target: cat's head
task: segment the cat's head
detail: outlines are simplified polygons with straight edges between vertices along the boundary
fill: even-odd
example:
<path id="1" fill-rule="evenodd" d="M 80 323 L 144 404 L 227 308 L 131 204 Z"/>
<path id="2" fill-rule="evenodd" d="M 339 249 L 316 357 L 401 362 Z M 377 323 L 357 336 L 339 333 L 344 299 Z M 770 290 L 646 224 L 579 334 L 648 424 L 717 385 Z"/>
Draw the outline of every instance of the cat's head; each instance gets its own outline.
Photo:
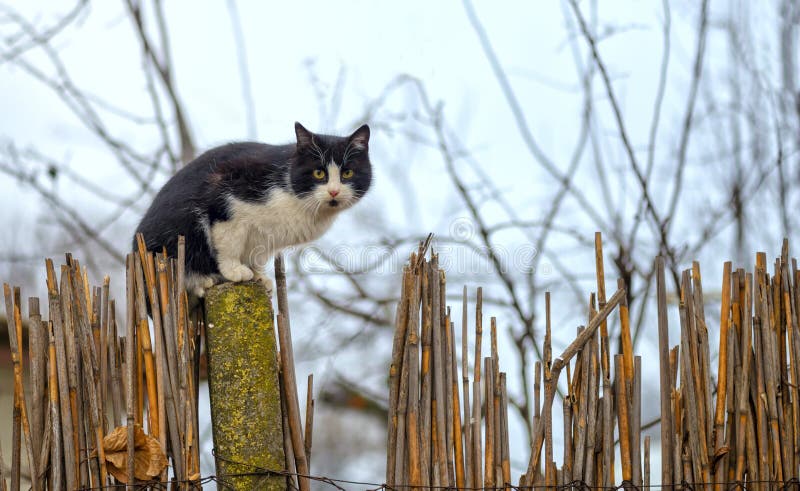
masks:
<path id="1" fill-rule="evenodd" d="M 369 189 L 372 177 L 368 151 L 370 131 L 366 123 L 349 136 L 341 137 L 312 133 L 299 123 L 295 123 L 297 142 L 296 153 L 290 169 L 290 184 L 293 192 L 302 199 L 311 201 L 319 212 L 331 212 L 348 208 L 357 202 Z"/>

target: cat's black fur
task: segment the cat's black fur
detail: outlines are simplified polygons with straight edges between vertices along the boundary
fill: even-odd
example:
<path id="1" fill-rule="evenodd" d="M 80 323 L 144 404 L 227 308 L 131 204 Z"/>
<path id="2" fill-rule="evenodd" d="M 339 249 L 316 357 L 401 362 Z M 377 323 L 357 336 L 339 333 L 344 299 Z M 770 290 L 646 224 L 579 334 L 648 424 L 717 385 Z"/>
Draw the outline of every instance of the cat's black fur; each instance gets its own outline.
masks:
<path id="1" fill-rule="evenodd" d="M 369 128 L 365 125 L 348 137 L 314 134 L 296 123 L 297 144 L 271 145 L 253 142 L 231 143 L 207 151 L 178 171 L 160 190 L 135 232 L 143 234 L 148 250 L 159 251 L 164 247 L 172 258 L 177 256 L 177 237 L 182 234 L 186 239 L 186 274 L 222 279 L 217 257 L 217 250 L 210 232 L 216 224 L 234 219 L 231 203 L 235 201 L 254 204 L 267 204 L 276 189 L 288 193 L 300 200 L 318 199 L 319 193 L 318 187 L 326 186 L 331 176 L 326 175 L 324 182 L 311 176 L 315 169 L 324 169 L 332 162 L 338 166 L 340 172 L 355 168 L 352 179 L 341 179 L 341 186 L 349 185 L 353 203 L 364 195 L 370 187 L 372 175 L 368 152 Z M 336 199 L 332 196 L 323 213 L 338 213 Z M 340 209 L 352 205 L 346 202 Z"/>

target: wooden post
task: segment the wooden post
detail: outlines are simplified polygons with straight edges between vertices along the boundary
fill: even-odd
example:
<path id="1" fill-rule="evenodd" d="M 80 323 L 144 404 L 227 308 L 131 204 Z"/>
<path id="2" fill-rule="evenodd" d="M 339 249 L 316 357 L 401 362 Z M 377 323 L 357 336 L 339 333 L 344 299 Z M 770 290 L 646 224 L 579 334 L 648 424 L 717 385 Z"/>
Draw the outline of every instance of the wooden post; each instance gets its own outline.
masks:
<path id="1" fill-rule="evenodd" d="M 229 489 L 240 490 L 262 489 L 267 490 L 281 490 L 286 488 L 285 477 L 278 475 L 253 475 L 260 470 L 282 470 L 285 463 L 284 457 L 279 374 L 271 300 L 262 284 L 252 282 L 239 284 L 226 283 L 207 290 L 206 305 L 209 384 L 214 445 L 216 456 L 216 473 Z"/>

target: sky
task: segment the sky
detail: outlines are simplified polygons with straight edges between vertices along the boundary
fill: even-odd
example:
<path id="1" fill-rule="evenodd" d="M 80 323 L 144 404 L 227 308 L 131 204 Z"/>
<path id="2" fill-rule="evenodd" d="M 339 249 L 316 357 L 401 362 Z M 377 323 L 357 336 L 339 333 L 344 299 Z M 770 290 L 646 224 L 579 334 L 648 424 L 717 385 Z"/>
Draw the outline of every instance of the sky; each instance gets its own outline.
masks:
<path id="1" fill-rule="evenodd" d="M 175 84 L 189 117 L 198 150 L 227 142 L 254 139 L 270 143 L 292 142 L 295 120 L 316 132 L 347 134 L 361 123 L 367 103 L 378 98 L 400 73 L 421 81 L 432 104 L 439 105 L 449 128 L 478 163 L 459 162 L 458 172 L 480 191 L 481 173 L 489 176 L 511 205 L 536 219 L 553 197 L 554 183 L 529 155 L 514 117 L 461 1 L 236 2 L 253 104 L 244 98 L 229 2 L 164 1 Z M 561 170 L 566 168 L 578 138 L 582 106 L 580 77 L 588 55 L 566 1 L 476 2 L 472 4 L 524 109 L 525 121 L 540 147 Z M 321 242 L 328 246 L 359 243 L 366 236 L 377 242 L 388 229 L 399 235 L 451 234 L 466 215 L 435 148 L 414 139 L 425 138 L 418 120 L 422 103 L 418 93 L 408 86 L 391 92 L 379 110 L 370 145 L 375 177 L 374 187 L 364 202 L 337 223 Z M 116 111 L 152 117 L 137 39 L 121 2 L 95 2 L 52 42 L 75 84 L 103 103 L 97 110 L 114 136 L 143 152 L 150 152 L 159 139 L 155 126 L 115 116 Z M 53 91 L 13 60 L 0 59 L 0 145 L 40 151 L 113 193 L 136 194 L 136 185 L 125 175 L 110 152 Z M 645 155 L 664 48 L 661 30 L 665 17 L 661 1 L 616 0 L 580 3 L 588 18 L 596 17 L 601 49 L 635 152 Z M 669 77 L 666 82 L 658 159 L 671 159 L 678 138 L 696 38 L 696 2 L 680 0 L 670 3 L 672 28 Z M 0 238 L 0 252 L 17 248 L 45 256 L 62 253 L 48 239 L 57 232 L 40 200 L 30 188 L 0 174 L 0 217 L 9 234 Z M 616 128 L 602 84 L 596 79 L 592 91 L 603 111 L 598 122 L 602 148 L 614 173 L 611 200 L 628 221 L 635 215 L 636 185 L 615 135 Z M 13 10 L 41 29 L 53 24 L 71 5 L 13 1 L 0 9 L 0 37 L 11 44 L 15 30 L 8 18 Z M 723 199 L 705 184 L 725 173 L 723 168 L 702 165 L 702 143 L 687 173 L 687 193 L 700 195 L 695 205 L 699 209 Z M 50 184 L 72 205 L 97 221 L 115 214 L 114 208 L 61 181 Z M 592 250 L 563 239 L 554 251 L 585 283 L 593 267 Z M 108 240 L 121 249 L 127 247 L 131 231 L 149 203 L 143 195 L 106 232 Z M 599 199 L 598 177 L 588 159 L 579 170 L 578 184 L 590 199 Z M 562 216 L 565 223 L 589 237 L 595 228 L 575 206 L 567 204 Z M 664 206 L 673 169 L 664 165 L 654 175 L 657 202 Z M 775 74 L 767 41 L 751 63 L 768 78 Z M 51 75 L 55 70 L 42 49 L 25 53 L 25 61 Z M 767 39 L 773 17 L 755 8 L 751 25 Z M 571 327 L 556 335 L 556 342 L 566 345 L 582 312 L 574 308 L 563 316 Z M 707 62 L 710 67 L 724 66 L 727 55 L 713 37 Z M 454 276 L 476 286 L 481 277 L 470 277 L 470 268 L 454 257 Z M 302 365 L 304 372 L 336 365 L 337 354 Z M 751 246 L 776 251 L 775 234 L 769 233 Z M 509 234 L 502 244 L 513 250 L 526 240 Z M 357 478 L 373 478 L 375 470 L 350 468 Z M 489 202 L 485 213 L 499 221 L 502 212 Z M 641 345 L 642 353 L 655 353 L 648 336 Z M 161 171 L 152 184 L 155 189 L 169 177 Z M 147 6 L 144 11 L 152 34 L 156 28 Z M 316 334 L 309 330 L 296 337 L 301 343 Z M 358 361 L 359 353 L 347 353 L 344 361 Z M 727 99 L 726 88 L 719 85 L 717 97 Z M 713 6 L 712 13 L 722 15 L 727 7 Z M 553 274 L 545 259 L 541 275 Z M 722 263 L 709 266 L 715 279 Z M 688 238 L 698 231 L 683 223 Z M 559 287 L 558 274 L 547 279 Z M 248 124 L 249 113 L 254 115 L 254 128 Z M 379 386 L 382 371 L 372 381 Z M 515 450 L 528 455 L 518 442 Z M 652 377 L 656 368 L 644 367 Z"/>

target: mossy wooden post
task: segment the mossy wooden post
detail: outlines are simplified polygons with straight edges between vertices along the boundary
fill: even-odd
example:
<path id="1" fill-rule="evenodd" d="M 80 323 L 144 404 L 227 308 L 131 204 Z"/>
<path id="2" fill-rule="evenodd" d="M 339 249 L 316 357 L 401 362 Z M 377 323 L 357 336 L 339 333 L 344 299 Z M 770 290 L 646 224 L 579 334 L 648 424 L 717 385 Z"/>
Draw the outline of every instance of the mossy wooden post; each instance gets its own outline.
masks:
<path id="1" fill-rule="evenodd" d="M 256 469 L 284 469 L 284 457 L 281 407 L 279 389 L 279 371 L 273 322 L 273 311 L 270 299 L 263 285 L 251 282 L 240 284 L 227 283 L 208 289 L 206 297 L 207 341 L 209 357 L 208 367 L 212 423 L 217 475 L 233 490 L 281 490 L 286 488 L 285 478 L 279 476 L 232 476 L 236 474 L 252 473 Z"/>

